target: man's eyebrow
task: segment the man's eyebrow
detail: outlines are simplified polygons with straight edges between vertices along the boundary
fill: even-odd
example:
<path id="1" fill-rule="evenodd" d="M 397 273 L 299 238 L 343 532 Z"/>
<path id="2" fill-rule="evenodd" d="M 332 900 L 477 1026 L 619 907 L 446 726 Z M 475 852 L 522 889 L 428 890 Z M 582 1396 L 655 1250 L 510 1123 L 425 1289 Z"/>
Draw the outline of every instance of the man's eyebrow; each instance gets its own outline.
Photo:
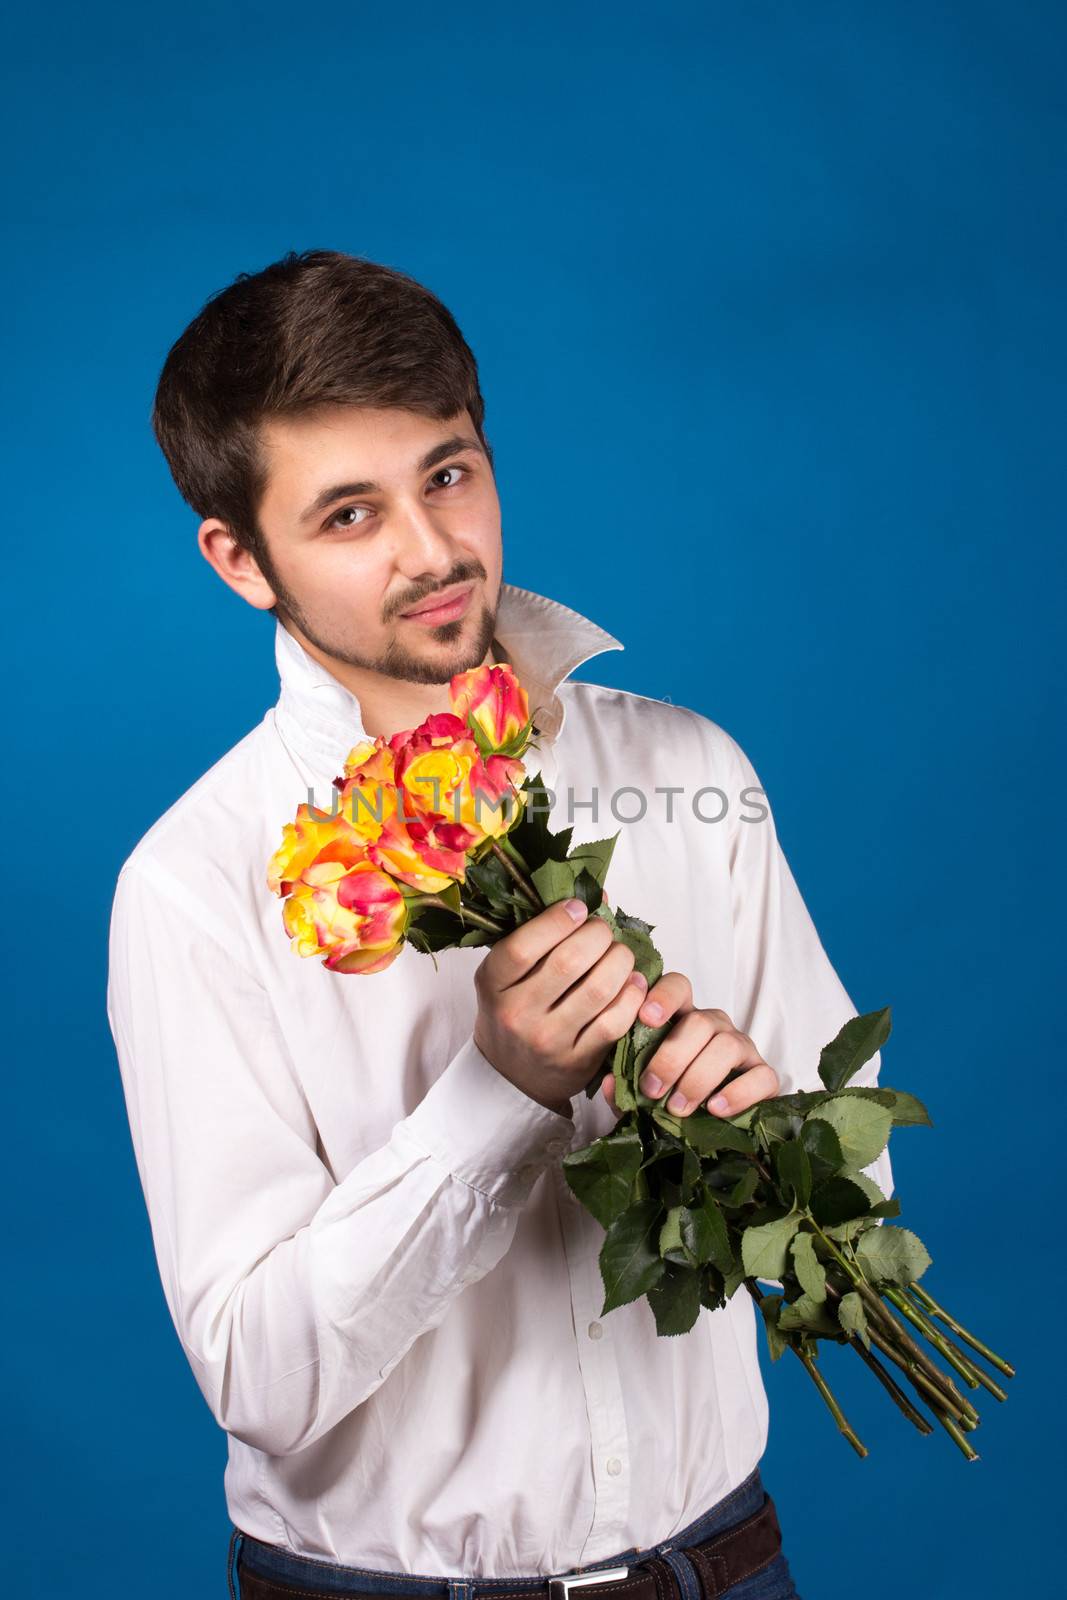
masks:
<path id="1" fill-rule="evenodd" d="M 322 490 L 315 499 L 300 515 L 300 523 L 307 522 L 339 500 L 382 491 L 373 480 L 332 485 Z M 443 460 L 465 450 L 473 450 L 484 455 L 484 449 L 476 439 L 462 435 L 454 435 L 434 446 L 416 463 L 415 471 L 420 475 L 429 471 Z"/>

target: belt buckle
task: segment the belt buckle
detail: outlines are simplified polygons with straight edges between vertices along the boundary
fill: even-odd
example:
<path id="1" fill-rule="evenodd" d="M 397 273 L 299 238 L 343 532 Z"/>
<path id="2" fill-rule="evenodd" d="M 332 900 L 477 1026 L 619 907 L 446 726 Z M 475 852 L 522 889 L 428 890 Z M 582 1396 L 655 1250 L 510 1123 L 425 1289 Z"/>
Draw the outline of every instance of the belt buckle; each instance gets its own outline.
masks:
<path id="1" fill-rule="evenodd" d="M 559 1577 L 551 1577 L 548 1581 L 548 1600 L 569 1600 L 570 1590 L 582 1586 L 605 1583 L 614 1580 L 626 1579 L 629 1575 L 628 1565 L 582 1573 L 574 1573 Z"/>

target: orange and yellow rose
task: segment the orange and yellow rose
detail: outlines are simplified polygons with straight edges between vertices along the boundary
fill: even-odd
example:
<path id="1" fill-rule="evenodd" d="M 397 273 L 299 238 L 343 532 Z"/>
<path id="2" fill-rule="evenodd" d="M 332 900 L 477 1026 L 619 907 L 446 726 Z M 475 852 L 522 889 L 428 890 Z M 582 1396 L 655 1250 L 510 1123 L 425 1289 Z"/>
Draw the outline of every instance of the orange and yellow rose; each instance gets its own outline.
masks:
<path id="1" fill-rule="evenodd" d="M 530 715 L 527 694 L 507 663 L 480 666 L 454 676 L 450 681 L 450 702 L 454 713 L 463 723 L 480 730 L 491 749 L 517 756 L 529 733 Z"/>
<path id="2" fill-rule="evenodd" d="M 403 794 L 405 811 L 419 816 L 430 829 L 434 845 L 465 854 L 490 838 L 497 838 L 509 831 L 520 814 L 523 799 L 517 789 L 526 773 L 517 758 L 495 754 L 484 757 L 463 723 L 453 714 L 441 713 L 429 718 L 418 728 L 394 735 L 390 743 L 394 756 L 396 784 Z"/>
<path id="3" fill-rule="evenodd" d="M 307 866 L 291 888 L 283 907 L 283 920 L 294 952 L 304 957 L 324 956 L 323 964 L 331 971 L 346 973 L 372 973 L 386 969 L 398 956 L 407 930 L 409 914 L 407 904 L 397 884 L 362 855 L 347 860 L 341 837 L 315 861 Z"/>
<path id="4" fill-rule="evenodd" d="M 383 971 L 398 955 L 422 896 L 435 897 L 465 882 L 468 857 L 481 846 L 506 834 L 518 819 L 524 802 L 522 752 L 532 731 L 526 694 L 505 664 L 459 673 L 449 682 L 452 711 L 429 716 L 417 728 L 360 742 L 350 751 L 335 784 L 340 792 L 333 815 L 323 816 L 301 803 L 267 866 L 267 887 L 285 900 L 282 917 L 294 951 L 302 956 L 321 956 L 329 970 L 350 974 Z"/>

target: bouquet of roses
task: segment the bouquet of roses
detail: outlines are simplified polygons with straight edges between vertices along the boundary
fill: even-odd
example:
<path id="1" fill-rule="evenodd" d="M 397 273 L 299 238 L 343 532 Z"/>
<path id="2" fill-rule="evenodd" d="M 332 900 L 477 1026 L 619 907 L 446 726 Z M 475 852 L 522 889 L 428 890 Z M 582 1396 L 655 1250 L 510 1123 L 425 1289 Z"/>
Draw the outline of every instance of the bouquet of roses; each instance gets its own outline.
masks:
<path id="1" fill-rule="evenodd" d="M 772 1361 L 790 1348 L 814 1381 L 842 1433 L 861 1456 L 867 1454 L 817 1365 L 820 1340 L 851 1346 L 918 1430 L 933 1432 L 921 1403 L 970 1461 L 978 1457 L 968 1437 L 980 1421 L 973 1402 L 914 1335 L 919 1334 L 968 1390 L 981 1386 L 1002 1401 L 1007 1394 L 970 1351 L 1010 1378 L 1014 1369 L 954 1319 L 918 1282 L 931 1259 L 913 1231 L 885 1223 L 901 1211 L 863 1171 L 883 1151 L 894 1126 L 931 1124 L 922 1102 L 902 1090 L 851 1085 L 849 1081 L 889 1038 L 889 1009 L 851 1019 L 822 1051 L 818 1069 L 823 1088 L 767 1099 L 732 1117 L 717 1117 L 701 1105 L 682 1119 L 639 1090 L 638 1079 L 673 1021 L 654 1027 L 638 1022 L 610 1049 L 585 1090 L 591 1098 L 610 1072 L 618 1120 L 611 1132 L 563 1160 L 567 1184 L 606 1231 L 599 1259 L 605 1295 L 601 1314 L 646 1295 L 660 1336 L 691 1330 L 702 1307 L 721 1308 L 742 1285 L 761 1308 Z M 536 741 L 526 693 L 506 663 L 459 673 L 450 681 L 450 712 L 430 715 L 419 727 L 356 745 L 346 758 L 330 814 L 301 803 L 267 869 L 268 887 L 284 899 L 283 921 L 295 954 L 319 957 L 330 972 L 369 975 L 386 969 L 407 942 L 422 952 L 493 943 L 559 899 L 579 898 L 629 947 L 650 988 L 663 972 L 650 924 L 607 905 L 603 886 L 618 835 L 571 848 L 572 827 L 555 833 L 547 827 L 547 793 L 539 774 L 528 778 L 521 758 Z"/>

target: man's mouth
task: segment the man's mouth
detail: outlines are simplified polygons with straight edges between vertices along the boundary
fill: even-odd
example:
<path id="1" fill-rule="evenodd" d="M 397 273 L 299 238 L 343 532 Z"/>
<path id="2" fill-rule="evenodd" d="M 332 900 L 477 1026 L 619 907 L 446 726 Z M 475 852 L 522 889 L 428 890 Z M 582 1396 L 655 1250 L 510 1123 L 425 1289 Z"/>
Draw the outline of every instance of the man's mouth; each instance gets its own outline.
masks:
<path id="1" fill-rule="evenodd" d="M 473 582 L 464 585 L 454 586 L 428 598 L 415 609 L 400 614 L 404 619 L 416 621 L 424 625 L 438 625 L 455 619 L 464 614 L 474 589 Z"/>

